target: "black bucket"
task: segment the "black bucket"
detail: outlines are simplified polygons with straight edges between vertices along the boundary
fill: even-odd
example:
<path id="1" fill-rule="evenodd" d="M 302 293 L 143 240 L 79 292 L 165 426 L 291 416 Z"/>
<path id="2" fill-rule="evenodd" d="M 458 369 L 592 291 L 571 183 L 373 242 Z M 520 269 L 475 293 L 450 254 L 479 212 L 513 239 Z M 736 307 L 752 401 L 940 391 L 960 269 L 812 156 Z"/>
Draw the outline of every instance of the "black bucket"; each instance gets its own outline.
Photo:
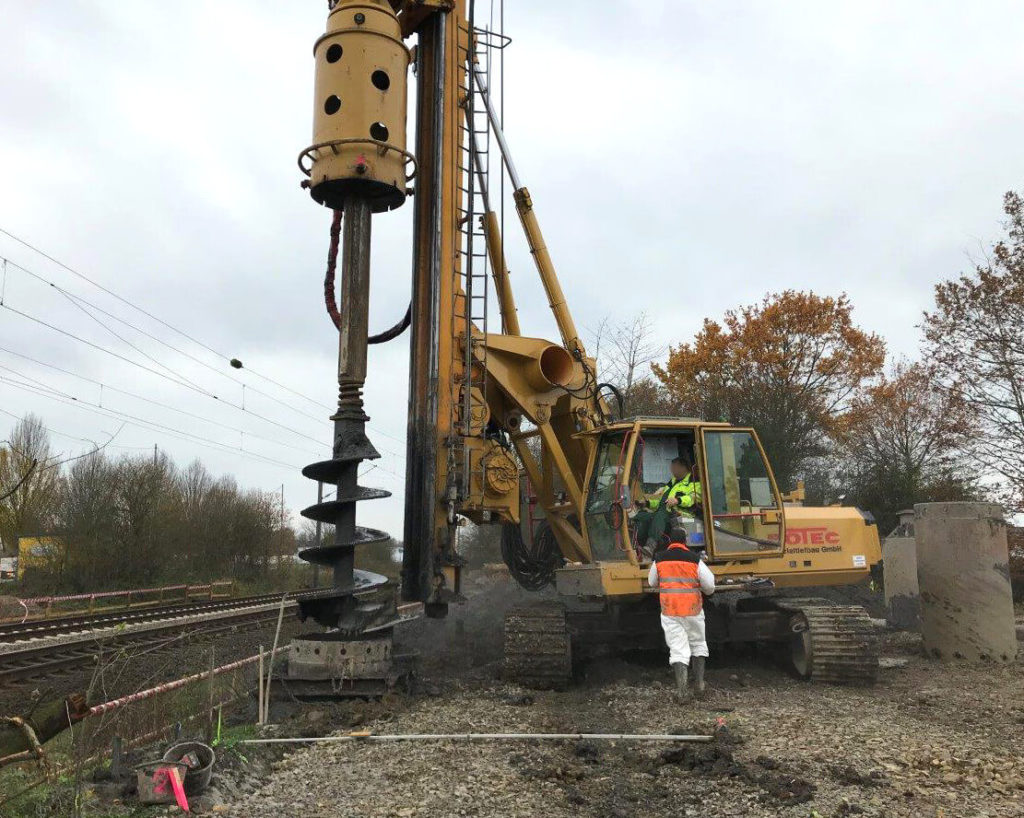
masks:
<path id="1" fill-rule="evenodd" d="M 210 784 L 215 757 L 214 750 L 209 746 L 200 742 L 181 742 L 171 745 L 163 755 L 164 761 L 179 762 L 190 753 L 194 753 L 200 762 L 196 767 L 188 766 L 184 776 L 184 788 L 187 795 L 196 795 L 202 793 Z"/>

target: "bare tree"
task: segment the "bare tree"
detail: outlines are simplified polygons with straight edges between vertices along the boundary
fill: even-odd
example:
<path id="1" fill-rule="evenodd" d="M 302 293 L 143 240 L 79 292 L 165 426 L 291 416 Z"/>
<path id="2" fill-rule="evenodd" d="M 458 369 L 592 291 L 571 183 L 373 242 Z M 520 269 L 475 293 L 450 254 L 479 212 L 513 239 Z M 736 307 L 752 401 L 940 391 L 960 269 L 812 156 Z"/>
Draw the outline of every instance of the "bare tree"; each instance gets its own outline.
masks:
<path id="1" fill-rule="evenodd" d="M 669 347 L 658 342 L 654 334 L 648 314 L 642 311 L 631 318 L 615 323 L 608 315 L 591 331 L 590 351 L 598 361 L 600 381 L 614 384 L 622 395 L 625 410 L 627 414 L 638 414 L 660 413 L 670 402 L 666 392 L 651 378 L 650 365 L 665 355 Z"/>
<path id="2" fill-rule="evenodd" d="M 1004 196 L 1007 236 L 993 246 L 991 256 L 975 266 L 974 272 L 935 286 L 935 310 L 926 314 L 924 326 L 928 355 L 954 399 L 971 405 L 978 413 L 976 449 L 980 464 L 1003 482 L 1002 500 L 1014 510 L 1024 510 L 1024 198 L 1010 191 Z"/>
<path id="3" fill-rule="evenodd" d="M 282 529 L 277 494 L 241 490 L 232 478 L 213 479 L 199 461 L 179 471 L 167 456 L 154 461 L 150 455 L 111 459 L 101 451 L 94 451 L 64 464 L 62 472 L 54 457 L 43 473 L 58 484 L 46 507 L 51 518 L 43 528 L 53 530 L 66 547 L 57 549 L 57 558 L 37 567 L 23 582 L 34 590 L 61 593 L 168 582 L 204 581 L 228 577 L 248 581 L 267 576 L 274 555 L 295 553 L 296 541 L 290 529 Z M 39 457 L 49 457 L 45 451 L 38 450 Z M 275 583 L 282 578 L 280 572 L 272 579 Z"/>
<path id="4" fill-rule="evenodd" d="M 612 327 L 608 339 L 606 359 L 609 365 L 609 375 L 614 382 L 620 384 L 625 399 L 628 404 L 635 382 L 649 374 L 649 364 L 661 358 L 667 351 L 667 346 L 658 342 L 655 337 L 648 314 L 641 311 L 631 319 L 625 320 Z"/>
<path id="5" fill-rule="evenodd" d="M 19 537 L 31 533 L 39 533 L 51 525 L 59 485 L 59 472 L 52 468 L 49 435 L 41 420 L 37 416 L 29 414 L 16 424 L 9 437 L 0 447 L 0 495 L 4 496 L 0 504 L 0 541 L 9 551 L 16 551 Z"/>

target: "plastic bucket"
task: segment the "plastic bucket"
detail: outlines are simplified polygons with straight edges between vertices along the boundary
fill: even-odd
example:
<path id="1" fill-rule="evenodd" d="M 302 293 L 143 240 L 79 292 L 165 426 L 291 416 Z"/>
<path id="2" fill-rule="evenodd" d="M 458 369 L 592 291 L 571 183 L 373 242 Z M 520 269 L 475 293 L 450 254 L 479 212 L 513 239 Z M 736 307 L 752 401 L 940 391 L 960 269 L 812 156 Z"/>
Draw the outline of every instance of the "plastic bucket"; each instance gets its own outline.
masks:
<path id="1" fill-rule="evenodd" d="M 188 767 L 186 763 L 175 761 L 170 761 L 165 759 L 146 762 L 135 766 L 137 778 L 137 788 L 139 801 L 144 804 L 175 804 L 176 800 L 170 780 L 164 770 L 169 767 L 177 767 L 184 775 Z"/>
<path id="2" fill-rule="evenodd" d="M 209 786 L 215 761 L 215 752 L 210 746 L 200 742 L 190 741 L 177 743 L 170 746 L 163 755 L 163 759 L 168 762 L 181 763 L 186 769 L 184 776 L 184 788 L 187 795 L 194 795 L 201 793 Z M 191 767 L 182 761 L 183 757 L 190 753 L 195 753 L 199 760 L 199 766 Z"/>

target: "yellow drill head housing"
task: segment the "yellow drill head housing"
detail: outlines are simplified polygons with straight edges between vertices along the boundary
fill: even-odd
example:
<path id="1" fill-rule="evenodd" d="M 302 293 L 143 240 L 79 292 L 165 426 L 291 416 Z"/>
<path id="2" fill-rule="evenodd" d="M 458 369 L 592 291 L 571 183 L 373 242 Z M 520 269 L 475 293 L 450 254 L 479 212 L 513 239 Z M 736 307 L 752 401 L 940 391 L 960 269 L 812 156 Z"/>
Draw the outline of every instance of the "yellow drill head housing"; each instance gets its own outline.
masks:
<path id="1" fill-rule="evenodd" d="M 368 201 L 374 213 L 398 208 L 404 201 L 414 159 L 406 150 L 407 75 L 411 56 L 403 42 L 399 21 L 387 0 L 338 0 L 329 11 L 327 32 L 317 40 L 313 50 L 316 64 L 313 143 L 299 155 L 299 166 L 310 178 L 308 183 L 313 199 L 331 208 L 343 209 L 346 198 L 356 195 Z"/>

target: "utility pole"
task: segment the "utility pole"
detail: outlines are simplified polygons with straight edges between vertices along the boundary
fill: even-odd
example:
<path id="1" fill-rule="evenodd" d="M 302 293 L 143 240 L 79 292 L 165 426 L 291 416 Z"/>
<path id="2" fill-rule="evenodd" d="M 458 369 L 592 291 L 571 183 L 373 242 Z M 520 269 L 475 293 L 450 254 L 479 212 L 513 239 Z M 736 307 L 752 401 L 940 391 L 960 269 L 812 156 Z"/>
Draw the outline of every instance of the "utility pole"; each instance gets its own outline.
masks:
<path id="1" fill-rule="evenodd" d="M 158 446 L 155 442 L 154 446 L 153 457 L 153 465 L 156 466 L 158 459 Z"/>

